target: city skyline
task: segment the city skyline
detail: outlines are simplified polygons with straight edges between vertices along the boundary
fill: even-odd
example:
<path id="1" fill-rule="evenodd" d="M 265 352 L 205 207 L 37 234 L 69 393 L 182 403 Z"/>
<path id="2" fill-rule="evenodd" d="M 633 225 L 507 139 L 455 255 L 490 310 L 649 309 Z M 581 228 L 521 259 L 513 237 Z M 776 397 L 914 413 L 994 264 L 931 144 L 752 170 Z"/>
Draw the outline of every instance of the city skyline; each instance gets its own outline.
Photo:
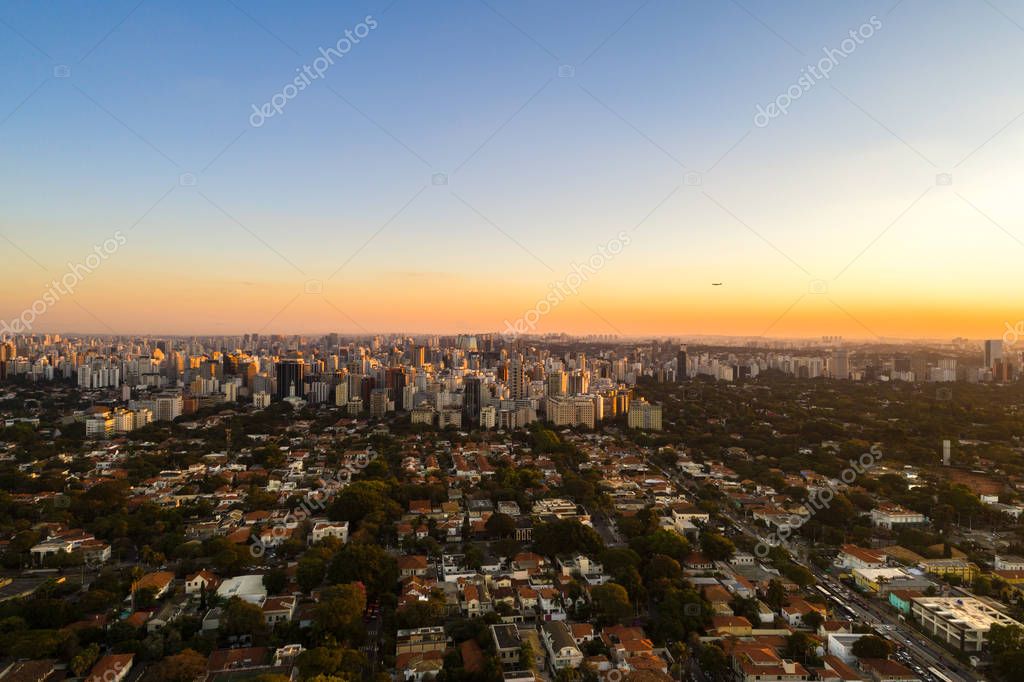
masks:
<path id="1" fill-rule="evenodd" d="M 0 145 L 10 162 L 0 167 L 0 238 L 7 257 L 0 279 L 0 318 L 8 324 L 41 300 L 31 331 L 96 333 L 365 333 L 386 328 L 436 333 L 503 331 L 559 290 L 558 301 L 537 318 L 533 333 L 806 338 L 829 334 L 854 339 L 997 338 L 1024 316 L 1004 286 L 1019 259 L 1021 210 L 1012 200 L 1021 159 L 1023 96 L 1014 93 L 1021 18 L 998 6 L 882 1 L 852 8 L 754 2 L 695 8 L 657 3 L 561 5 L 462 2 L 439 12 L 400 0 L 294 12 L 268 3 L 197 5 L 185 13 L 161 2 L 117 3 L 97 9 L 17 5 L 0 14 L 6 86 L 0 96 Z M 52 285 L 99 249 L 103 257 L 76 280 L 73 294 L 47 297 Z M 614 241 L 619 245 L 573 287 L 569 280 Z"/>

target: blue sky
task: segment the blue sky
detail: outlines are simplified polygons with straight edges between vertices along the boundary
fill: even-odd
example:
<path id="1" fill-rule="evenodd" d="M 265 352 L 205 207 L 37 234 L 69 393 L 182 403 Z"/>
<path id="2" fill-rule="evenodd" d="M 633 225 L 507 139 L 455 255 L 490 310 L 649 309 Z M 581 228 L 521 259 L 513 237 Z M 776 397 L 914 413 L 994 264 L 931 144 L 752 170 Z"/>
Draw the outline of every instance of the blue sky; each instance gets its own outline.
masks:
<path id="1" fill-rule="evenodd" d="M 368 328 L 492 328 L 544 293 L 546 285 L 612 235 L 647 218 L 629 250 L 600 273 L 580 299 L 608 311 L 599 317 L 567 305 L 547 321 L 554 328 L 609 333 L 606 317 L 623 333 L 758 333 L 817 278 L 836 282 L 831 290 L 852 316 L 826 306 L 793 316 L 793 334 L 820 318 L 822 333 L 910 334 L 883 304 L 889 297 L 930 311 L 938 293 L 960 305 L 999 289 L 1019 259 L 1017 187 L 1024 106 L 1020 69 L 1024 11 L 1005 2 L 713 2 L 391 2 L 310 3 L 129 1 L 102 4 L 15 2 L 0 7 L 0 206 L 0 234 L 32 258 L 6 247 L 0 313 L 11 316 L 37 296 L 49 270 L 58 272 L 118 228 L 130 236 L 124 251 L 83 284 L 77 295 L 94 310 L 116 291 L 136 313 L 109 310 L 99 331 L 214 331 L 259 329 L 311 278 L 326 280 L 325 294 Z M 250 107 L 266 102 L 318 55 L 371 14 L 379 26 L 261 128 L 249 126 Z M 873 15 L 882 27 L 768 126 L 754 127 L 753 115 Z M 271 322 L 299 331 L 345 328 L 350 322 L 301 301 Z M 94 323 L 68 304 L 47 313 L 49 324 L 84 329 Z M 202 301 L 223 298 L 259 301 L 227 319 Z M 979 335 L 1014 311 L 1004 307 L 963 323 Z M 455 309 L 475 292 L 495 303 Z M 954 189 L 934 186 L 937 173 L 953 173 Z M 730 280 L 729 292 L 707 292 L 709 280 Z M 955 333 L 953 325 L 921 327 L 921 334 Z M 653 292 L 658 302 L 638 312 L 634 301 Z M 158 299 L 160 312 L 139 316 L 137 310 Z M 185 172 L 196 176 L 195 187 L 179 182 Z M 436 172 L 448 175 L 448 185 L 433 185 Z M 58 65 L 67 65 L 70 77 L 54 78 Z M 434 315 L 405 309 L 436 306 Z"/>

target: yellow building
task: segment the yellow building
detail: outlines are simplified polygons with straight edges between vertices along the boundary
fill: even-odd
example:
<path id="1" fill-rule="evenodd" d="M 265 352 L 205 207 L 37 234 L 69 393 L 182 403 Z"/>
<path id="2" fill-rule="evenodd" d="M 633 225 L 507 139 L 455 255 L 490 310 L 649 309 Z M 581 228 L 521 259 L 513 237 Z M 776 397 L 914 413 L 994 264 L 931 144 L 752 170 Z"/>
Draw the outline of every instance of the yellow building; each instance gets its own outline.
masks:
<path id="1" fill-rule="evenodd" d="M 946 559 L 926 559 L 918 564 L 919 568 L 927 573 L 946 577 L 953 576 L 958 577 L 965 583 L 972 583 L 980 572 L 978 566 L 964 559 L 958 558 L 950 558 Z"/>

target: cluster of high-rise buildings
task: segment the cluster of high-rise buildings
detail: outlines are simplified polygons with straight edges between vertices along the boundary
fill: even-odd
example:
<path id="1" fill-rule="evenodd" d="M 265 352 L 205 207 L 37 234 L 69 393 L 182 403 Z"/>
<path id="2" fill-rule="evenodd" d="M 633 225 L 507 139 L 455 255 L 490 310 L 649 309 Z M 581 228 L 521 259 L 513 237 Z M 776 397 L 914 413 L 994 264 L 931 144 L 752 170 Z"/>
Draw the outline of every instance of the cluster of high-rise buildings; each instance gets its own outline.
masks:
<path id="1" fill-rule="evenodd" d="M 1009 352 L 1001 341 L 984 341 L 980 360 L 970 361 L 969 343 L 954 344 L 949 353 L 924 350 L 844 346 L 842 339 L 828 339 L 833 345 L 779 351 L 757 347 L 692 349 L 669 340 L 638 344 L 621 341 L 584 341 L 559 338 L 509 342 L 497 335 L 419 336 L 385 335 L 351 338 L 335 334 L 313 337 L 248 334 L 236 337 L 63 337 L 59 335 L 22 336 L 0 342 L 0 379 L 71 383 L 96 401 L 98 413 L 89 416 L 89 434 L 125 433 L 153 421 L 170 420 L 222 402 L 248 402 L 261 409 L 280 401 L 299 406 L 335 405 L 350 414 L 383 418 L 394 413 L 408 414 L 413 423 L 440 427 L 516 429 L 542 418 L 558 426 L 594 427 L 602 421 L 624 415 L 630 428 L 661 429 L 661 407 L 633 399 L 634 386 L 643 376 L 658 382 L 687 382 L 700 377 L 723 381 L 749 379 L 771 370 L 806 379 L 926 381 L 1009 381 L 1019 378 L 1020 352 Z"/>
<path id="2" fill-rule="evenodd" d="M 408 413 L 414 422 L 445 427 L 519 428 L 544 417 L 558 425 L 595 427 L 600 421 L 628 413 L 631 390 L 639 377 L 654 370 L 647 350 L 606 347 L 588 352 L 569 343 L 558 349 L 506 343 L 500 336 L 377 336 L 355 339 L 332 334 L 314 338 L 253 335 L 238 337 L 93 337 L 29 336 L 5 341 L 0 362 L 7 376 L 37 381 L 52 380 L 74 385 L 104 409 L 90 416 L 89 434 L 107 434 L 129 431 L 151 421 L 171 419 L 217 403 L 243 401 L 264 409 L 274 402 L 289 402 L 296 406 L 332 404 L 352 414 L 382 417 L 398 412 Z"/>
<path id="3" fill-rule="evenodd" d="M 655 374 L 663 381 L 683 381 L 696 376 L 705 376 L 718 380 L 728 381 L 757 377 L 760 373 L 770 370 L 805 379 L 825 378 L 860 381 L 869 380 L 884 380 L 914 382 L 1010 382 L 1021 378 L 1022 359 L 1019 351 L 1006 352 L 1002 340 L 985 340 L 980 345 L 980 358 L 965 347 L 951 348 L 949 353 L 926 349 L 882 350 L 868 346 L 815 349 L 802 352 L 784 352 L 747 349 L 704 350 L 698 353 L 688 353 L 685 346 L 681 347 L 675 362 L 665 361 Z"/>

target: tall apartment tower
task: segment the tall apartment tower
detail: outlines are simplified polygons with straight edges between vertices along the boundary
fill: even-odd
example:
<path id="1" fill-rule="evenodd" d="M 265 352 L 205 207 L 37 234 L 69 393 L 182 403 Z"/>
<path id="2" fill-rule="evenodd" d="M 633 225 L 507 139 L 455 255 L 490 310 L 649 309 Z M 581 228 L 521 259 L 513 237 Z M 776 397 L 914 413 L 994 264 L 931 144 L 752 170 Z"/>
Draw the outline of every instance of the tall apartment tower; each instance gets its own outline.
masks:
<path id="1" fill-rule="evenodd" d="M 563 370 L 559 370 L 549 373 L 547 379 L 546 395 L 550 397 L 563 396 L 567 394 L 568 388 L 568 374 Z"/>
<path id="2" fill-rule="evenodd" d="M 518 356 L 512 360 L 509 372 L 508 382 L 510 389 L 512 400 L 520 400 L 528 398 L 528 389 L 529 385 L 526 373 L 526 369 L 522 361 L 521 357 Z"/>
<path id="3" fill-rule="evenodd" d="M 831 377 L 838 379 L 848 379 L 850 374 L 849 365 L 849 352 L 845 350 L 837 350 L 833 352 L 831 360 Z"/>

